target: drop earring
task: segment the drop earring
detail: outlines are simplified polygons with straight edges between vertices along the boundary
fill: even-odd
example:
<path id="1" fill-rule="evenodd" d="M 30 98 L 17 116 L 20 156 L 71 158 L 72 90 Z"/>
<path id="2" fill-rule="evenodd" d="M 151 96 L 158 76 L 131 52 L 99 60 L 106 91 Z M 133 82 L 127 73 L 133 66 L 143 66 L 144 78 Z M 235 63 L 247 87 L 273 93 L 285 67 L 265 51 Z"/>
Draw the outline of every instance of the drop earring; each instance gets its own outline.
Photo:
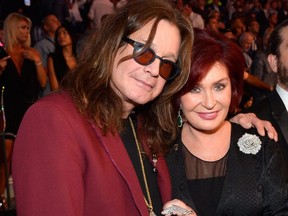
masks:
<path id="1" fill-rule="evenodd" d="M 181 114 L 181 112 L 182 108 L 180 107 L 178 111 L 177 120 L 177 125 L 178 127 L 182 127 L 183 125 L 183 120 Z"/>

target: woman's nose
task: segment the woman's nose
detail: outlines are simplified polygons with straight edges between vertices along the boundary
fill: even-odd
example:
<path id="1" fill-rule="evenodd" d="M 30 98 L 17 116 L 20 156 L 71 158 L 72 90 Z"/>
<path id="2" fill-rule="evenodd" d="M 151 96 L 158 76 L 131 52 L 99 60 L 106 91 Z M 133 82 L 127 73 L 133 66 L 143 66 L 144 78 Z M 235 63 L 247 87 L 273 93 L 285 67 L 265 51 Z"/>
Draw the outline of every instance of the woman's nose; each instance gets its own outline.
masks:
<path id="1" fill-rule="evenodd" d="M 212 92 L 206 92 L 205 95 L 204 99 L 203 104 L 207 109 L 213 109 L 216 103 L 215 97 L 214 96 Z"/>

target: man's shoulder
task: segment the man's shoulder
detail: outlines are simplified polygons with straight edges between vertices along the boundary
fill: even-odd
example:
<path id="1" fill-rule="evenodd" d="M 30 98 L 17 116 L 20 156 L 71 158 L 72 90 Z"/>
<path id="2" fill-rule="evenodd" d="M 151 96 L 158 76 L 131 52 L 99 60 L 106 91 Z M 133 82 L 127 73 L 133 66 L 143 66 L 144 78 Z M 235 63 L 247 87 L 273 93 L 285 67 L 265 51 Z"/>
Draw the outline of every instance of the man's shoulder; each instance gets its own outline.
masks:
<path id="1" fill-rule="evenodd" d="M 45 37 L 35 43 L 34 48 L 45 46 L 50 46 L 54 47 L 54 44 L 53 39 L 52 39 Z"/>
<path id="2" fill-rule="evenodd" d="M 284 104 L 281 99 L 277 91 L 273 91 L 273 92 L 262 100 L 255 104 L 244 112 L 252 112 L 256 114 L 260 119 L 269 120 L 271 119 L 272 113 L 277 113 L 282 112 L 282 109 L 285 109 Z"/>

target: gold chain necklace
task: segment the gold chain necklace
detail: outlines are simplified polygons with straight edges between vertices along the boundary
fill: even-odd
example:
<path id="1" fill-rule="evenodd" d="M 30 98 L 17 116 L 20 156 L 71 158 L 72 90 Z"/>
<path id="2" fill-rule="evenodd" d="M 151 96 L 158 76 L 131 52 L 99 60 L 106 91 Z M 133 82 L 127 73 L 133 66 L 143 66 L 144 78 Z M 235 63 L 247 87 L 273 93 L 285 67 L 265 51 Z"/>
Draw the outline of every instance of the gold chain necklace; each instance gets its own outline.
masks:
<path id="1" fill-rule="evenodd" d="M 134 140 L 135 140 L 138 152 L 141 166 L 142 173 L 145 186 L 145 187 L 147 194 L 148 202 L 145 197 L 144 195 L 144 200 L 147 206 L 150 213 L 150 216 L 156 216 L 156 215 L 153 211 L 153 206 L 149 189 L 146 176 L 145 170 L 143 162 L 143 159 L 141 154 L 140 145 L 139 145 L 136 133 L 133 122 L 132 121 L 130 117 L 129 118 L 129 119 L 132 130 L 134 136 Z"/>

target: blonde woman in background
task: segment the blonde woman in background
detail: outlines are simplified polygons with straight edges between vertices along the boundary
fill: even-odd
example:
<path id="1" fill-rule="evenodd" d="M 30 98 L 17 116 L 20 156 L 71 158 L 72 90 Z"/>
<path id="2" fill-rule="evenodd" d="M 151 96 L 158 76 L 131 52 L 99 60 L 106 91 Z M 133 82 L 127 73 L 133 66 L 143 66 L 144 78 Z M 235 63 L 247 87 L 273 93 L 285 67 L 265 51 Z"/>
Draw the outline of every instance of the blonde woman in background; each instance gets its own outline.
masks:
<path id="1" fill-rule="evenodd" d="M 4 98 L 4 104 L 6 123 L 5 133 L 13 135 L 11 136 L 5 136 L 6 156 L 8 164 L 8 168 L 10 167 L 9 163 L 11 159 L 11 156 L 14 139 L 17 134 L 18 128 L 24 114 L 29 107 L 37 100 L 40 89 L 46 85 L 46 73 L 42 64 L 40 54 L 33 48 L 31 46 L 30 30 L 32 25 L 31 20 L 27 17 L 21 14 L 15 13 L 10 13 L 4 21 L 4 38 L 5 50 L 10 57 L 7 61 L 7 64 L 0 77 L 0 86 L 5 87 Z M 0 165 L 0 192 L 3 200 L 4 198 L 3 194 L 5 187 L 4 170 L 4 166 Z"/>

